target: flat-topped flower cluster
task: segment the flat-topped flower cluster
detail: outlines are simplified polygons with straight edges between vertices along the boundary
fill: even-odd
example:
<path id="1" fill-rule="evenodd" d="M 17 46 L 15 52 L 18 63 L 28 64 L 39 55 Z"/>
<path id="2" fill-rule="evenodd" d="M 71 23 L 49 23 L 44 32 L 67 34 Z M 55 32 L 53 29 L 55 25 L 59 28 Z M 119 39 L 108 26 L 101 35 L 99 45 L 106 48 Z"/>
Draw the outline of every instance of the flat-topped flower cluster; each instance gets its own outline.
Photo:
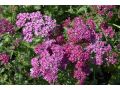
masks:
<path id="1" fill-rule="evenodd" d="M 41 12 L 37 11 L 39 12 L 27 13 L 21 13 L 17 15 L 17 19 L 16 23 L 17 27 L 22 28 L 24 37 L 24 40 L 28 42 L 32 42 L 32 41 L 36 35 L 37 36 L 45 37 L 47 38 L 56 26 L 56 22 L 54 19 L 53 21 L 51 17 L 46 15 L 42 15 Z"/>

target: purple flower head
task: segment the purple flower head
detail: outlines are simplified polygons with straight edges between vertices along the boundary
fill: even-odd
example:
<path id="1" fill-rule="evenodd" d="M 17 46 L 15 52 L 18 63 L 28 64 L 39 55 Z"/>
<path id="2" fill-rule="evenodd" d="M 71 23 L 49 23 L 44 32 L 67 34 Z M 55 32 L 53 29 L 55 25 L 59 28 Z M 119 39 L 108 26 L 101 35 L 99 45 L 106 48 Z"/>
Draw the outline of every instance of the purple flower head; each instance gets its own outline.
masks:
<path id="1" fill-rule="evenodd" d="M 26 22 L 29 17 L 29 13 L 19 13 L 17 16 L 17 18 L 16 25 L 20 28 L 24 26 Z"/>
<path id="2" fill-rule="evenodd" d="M 32 42 L 32 41 L 35 37 L 36 36 L 45 37 L 45 38 L 50 36 L 50 33 L 55 30 L 54 29 L 56 26 L 56 20 L 53 20 L 50 16 L 42 15 L 41 12 L 37 11 L 38 12 L 26 13 L 21 13 L 17 15 L 17 19 L 16 24 L 19 28 L 22 28 L 24 37 L 24 40 L 28 42 Z"/>
<path id="3" fill-rule="evenodd" d="M 104 15 L 110 18 L 112 18 L 113 14 L 113 9 L 116 7 L 112 5 L 97 5 L 96 8 L 97 6 L 97 11 L 99 15 Z"/>
<path id="4" fill-rule="evenodd" d="M 81 40 L 85 41 L 89 41 L 90 42 L 95 40 L 93 40 L 95 36 L 94 34 L 95 32 L 95 27 L 96 29 L 95 24 L 92 19 L 90 19 L 85 23 L 80 17 L 76 17 L 76 19 L 75 17 L 72 23 L 73 23 L 73 24 L 71 28 L 67 28 L 67 32 L 68 40 L 71 42 L 77 43 L 83 41 Z"/>
<path id="5" fill-rule="evenodd" d="M 89 75 L 90 71 L 88 66 L 86 66 L 88 65 L 81 61 L 78 61 L 75 66 L 74 77 L 75 78 L 78 80 L 79 84 L 84 84 L 84 82 L 87 76 Z"/>
<path id="6" fill-rule="evenodd" d="M 32 58 L 31 63 L 32 66 L 34 67 L 38 67 L 39 65 L 39 61 L 37 60 L 40 60 L 36 57 L 34 58 Z"/>
<path id="7" fill-rule="evenodd" d="M 9 55 L 8 55 L 4 53 L 0 53 L 0 60 L 3 64 L 7 64 L 8 63 L 10 58 Z"/>
<path id="8" fill-rule="evenodd" d="M 107 55 L 106 60 L 108 63 L 109 64 L 116 64 L 117 62 L 117 60 L 118 54 L 114 52 L 110 54 L 108 54 L 108 57 Z"/>
<path id="9" fill-rule="evenodd" d="M 50 45 L 56 41 L 54 40 L 48 40 L 50 41 L 45 41 L 44 43 L 36 45 L 34 49 L 34 51 L 36 54 L 40 54 L 44 51 L 50 46 L 52 46 Z"/>
<path id="10" fill-rule="evenodd" d="M 40 75 L 40 68 L 38 67 L 34 67 L 30 69 L 30 76 L 34 78 L 38 78 Z"/>
<path id="11" fill-rule="evenodd" d="M 42 43 L 37 45 L 34 50 L 37 55 L 38 53 L 39 59 L 37 58 L 33 58 L 31 62 L 33 63 L 31 63 L 33 67 L 32 72 L 37 72 L 33 70 L 37 70 L 36 69 L 37 66 L 38 70 L 40 70 L 40 72 L 38 76 L 41 76 L 50 83 L 52 83 L 56 82 L 57 78 L 57 74 L 60 67 L 63 59 L 64 57 L 65 52 L 64 51 L 63 47 L 57 44 L 56 45 L 54 40 L 48 40 L 50 41 L 46 41 Z M 35 73 L 31 74 L 34 75 L 34 74 Z"/>
<path id="12" fill-rule="evenodd" d="M 71 23 L 70 17 L 68 17 L 63 23 L 63 27 L 69 27 L 69 26 Z"/>
<path id="13" fill-rule="evenodd" d="M 114 32 L 112 27 L 111 26 L 107 26 L 109 25 L 105 22 L 101 23 L 100 27 L 102 30 L 102 31 L 106 37 L 108 37 L 113 38 L 115 34 L 115 32 Z"/>
<path id="14" fill-rule="evenodd" d="M 89 45 L 87 48 L 88 51 L 91 51 L 92 54 L 94 52 L 96 54 L 95 57 L 95 63 L 98 65 L 102 65 L 103 61 L 103 57 L 106 53 L 110 52 L 112 48 L 111 47 L 111 46 L 106 44 L 106 42 L 102 41 L 96 41 L 96 43 Z"/>
<path id="15" fill-rule="evenodd" d="M 68 43 L 64 45 L 64 48 L 69 61 L 71 61 L 73 63 L 79 60 L 80 60 L 82 53 L 82 48 L 80 46 L 72 44 L 73 43 Z"/>
<path id="16" fill-rule="evenodd" d="M 8 20 L 4 19 L 0 19 L 0 34 L 9 33 L 11 34 L 14 33 L 15 29 L 14 31 L 14 27 Z"/>

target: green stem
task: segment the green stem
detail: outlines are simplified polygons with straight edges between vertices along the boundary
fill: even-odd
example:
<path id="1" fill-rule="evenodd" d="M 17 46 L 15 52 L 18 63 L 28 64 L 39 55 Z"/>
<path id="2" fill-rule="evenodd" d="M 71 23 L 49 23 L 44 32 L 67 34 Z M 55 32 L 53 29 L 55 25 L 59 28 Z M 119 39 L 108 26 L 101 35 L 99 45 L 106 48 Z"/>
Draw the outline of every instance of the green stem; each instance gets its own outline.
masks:
<path id="1" fill-rule="evenodd" d="M 94 80 L 96 80 L 95 75 L 96 71 L 95 73 L 95 66 L 94 64 L 93 70 L 94 76 Z"/>
<path id="2" fill-rule="evenodd" d="M 115 24 L 112 25 L 120 29 L 120 26 Z"/>

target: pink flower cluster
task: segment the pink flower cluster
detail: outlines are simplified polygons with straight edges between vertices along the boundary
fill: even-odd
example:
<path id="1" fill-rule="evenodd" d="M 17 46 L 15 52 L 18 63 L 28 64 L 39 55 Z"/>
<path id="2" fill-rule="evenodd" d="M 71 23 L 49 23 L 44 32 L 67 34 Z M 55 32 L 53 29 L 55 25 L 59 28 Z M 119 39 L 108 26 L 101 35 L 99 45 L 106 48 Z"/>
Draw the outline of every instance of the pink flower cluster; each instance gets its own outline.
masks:
<path id="1" fill-rule="evenodd" d="M 73 24 L 71 28 L 67 28 L 67 31 L 68 39 L 71 43 L 72 42 L 76 43 L 81 41 L 82 40 L 90 41 L 93 40 L 93 39 L 95 35 L 94 36 L 95 30 L 95 25 L 92 19 L 87 20 L 86 23 L 81 19 L 83 18 L 76 17 L 71 24 L 73 23 Z"/>
<path id="2" fill-rule="evenodd" d="M 89 74 L 90 72 L 89 66 L 84 62 L 80 61 L 78 61 L 75 66 L 74 77 L 75 78 L 77 79 L 79 84 L 84 84 L 84 82 Z"/>
<path id="3" fill-rule="evenodd" d="M 57 74 L 59 69 L 64 56 L 64 52 L 65 53 L 62 46 L 55 44 L 55 41 L 53 40 L 49 40 L 51 41 L 46 41 L 41 44 L 37 45 L 34 50 L 35 52 L 38 56 L 32 59 L 31 62 L 31 63 L 33 67 L 31 70 L 31 76 L 33 77 L 44 76 L 42 77 L 50 83 L 54 83 L 57 79 Z"/>
<path id="4" fill-rule="evenodd" d="M 14 31 L 14 27 L 8 20 L 4 19 L 0 19 L 0 35 L 6 33 L 10 33 L 10 34 L 14 33 L 15 29 Z"/>
<path id="5" fill-rule="evenodd" d="M 107 26 L 109 25 L 105 22 L 103 22 L 103 24 L 102 22 L 100 26 L 103 33 L 106 37 L 113 38 L 115 34 L 115 32 L 113 30 L 112 26 Z"/>
<path id="6" fill-rule="evenodd" d="M 54 29 L 56 26 L 56 21 L 51 19 L 53 18 L 49 17 L 51 16 L 42 15 L 41 12 L 37 11 L 38 12 L 26 13 L 20 13 L 17 15 L 17 19 L 16 24 L 19 28 L 22 28 L 24 37 L 24 40 L 28 42 L 32 42 L 32 40 L 37 36 L 38 38 L 38 36 L 42 37 L 46 37 L 46 38 L 50 36 L 50 34 Z"/>
<path id="7" fill-rule="evenodd" d="M 58 30 L 54 30 L 53 34 L 57 33 L 58 36 L 49 36 L 52 37 L 46 40 L 45 38 L 43 42 L 35 46 L 34 51 L 35 52 L 37 56 L 32 59 L 31 62 L 32 67 L 31 70 L 31 76 L 36 78 L 41 76 L 51 84 L 55 84 L 53 83 L 57 82 L 58 72 L 64 64 L 64 67 L 66 67 L 68 62 L 71 63 L 73 63 L 74 67 L 74 72 L 73 77 L 78 80 L 79 84 L 83 84 L 87 77 L 90 73 L 90 69 L 89 62 L 90 62 L 96 65 L 103 65 L 105 62 L 107 65 L 114 64 L 117 62 L 117 55 L 116 53 L 112 51 L 112 46 L 102 39 L 104 35 L 111 38 L 115 35 L 115 33 L 112 28 L 111 26 L 104 26 L 106 25 L 105 23 L 101 24 L 101 27 L 99 28 L 103 29 L 99 32 L 100 33 L 96 32 L 96 26 L 95 22 L 91 19 L 89 19 L 85 21 L 81 18 L 79 17 L 75 17 L 71 22 L 70 18 L 64 21 L 63 26 L 64 27 L 66 31 L 65 35 L 63 35 L 62 30 L 59 35 L 57 31 Z M 64 36 L 65 36 L 66 34 L 67 40 L 66 40 Z"/>
<path id="8" fill-rule="evenodd" d="M 73 47 L 72 45 L 73 50 L 76 50 L 74 51 L 73 51 L 75 55 L 74 56 L 74 57 L 76 61 L 78 58 L 80 61 L 80 56 L 85 56 L 81 54 L 86 50 L 88 54 L 87 54 L 89 58 L 89 54 L 92 54 L 94 52 L 96 54 L 95 59 L 95 63 L 98 65 L 102 65 L 102 64 L 104 60 L 103 55 L 105 58 L 105 56 L 107 57 L 106 53 L 107 54 L 111 52 L 112 52 L 112 48 L 110 44 L 106 44 L 108 43 L 105 41 L 100 41 L 102 40 L 102 32 L 96 33 L 96 26 L 93 20 L 89 19 L 86 21 L 86 25 L 84 22 L 81 18 L 78 17 L 74 19 L 72 23 L 74 24 L 70 26 L 72 27 L 68 27 L 67 30 L 68 41 L 75 44 L 74 45 Z M 101 28 L 104 34 L 103 35 L 108 36 L 112 39 L 115 34 L 115 32 L 113 31 L 111 26 L 105 26 L 105 23 L 102 23 L 101 26 Z M 69 60 L 74 61 L 74 58 L 73 60 L 71 59 Z M 69 52 L 71 48 L 70 46 L 69 50 Z M 115 59 L 112 63 L 116 61 Z M 77 49 L 75 49 L 76 47 L 77 45 Z M 66 50 L 68 50 L 67 47 Z M 83 52 L 82 50 L 83 48 Z M 78 50 L 78 54 L 77 52 Z M 78 56 L 76 56 L 77 54 Z M 75 58 L 77 57 L 77 59 Z M 112 29 L 109 29 L 110 28 Z M 86 34 L 87 33 L 89 34 Z"/>
<path id="9" fill-rule="evenodd" d="M 111 48 L 110 44 L 108 45 L 106 44 L 106 42 L 103 41 L 96 41 L 94 44 L 92 44 L 87 47 L 87 50 L 90 50 L 91 51 L 91 53 L 95 53 L 97 55 L 95 56 L 95 62 L 97 65 L 102 65 L 105 59 L 104 57 L 107 57 L 107 55 L 106 54 L 112 51 L 111 50 L 112 48 Z M 116 62 L 116 60 L 114 60 L 113 62 L 110 63 L 113 64 L 113 62 Z M 109 56 L 109 55 L 108 55 Z"/>
<path id="10" fill-rule="evenodd" d="M 67 57 L 70 62 L 75 64 L 74 77 L 75 78 L 78 80 L 79 84 L 83 84 L 86 78 L 89 74 L 90 70 L 88 65 L 87 64 L 88 60 L 89 62 L 90 56 L 90 52 L 89 52 L 85 50 L 84 49 L 84 48 L 77 44 L 69 43 L 68 43 L 64 45 L 64 47 Z"/>
<path id="11" fill-rule="evenodd" d="M 0 60 L 2 63 L 3 64 L 7 64 L 10 58 L 9 55 L 8 55 L 5 53 L 0 53 Z"/>
<path id="12" fill-rule="evenodd" d="M 112 5 L 98 5 L 96 6 L 98 14 L 100 15 L 104 15 L 110 18 L 113 16 L 113 11 L 112 10 L 116 7 Z"/>
<path id="13" fill-rule="evenodd" d="M 75 65 L 76 68 L 74 73 L 74 77 L 78 80 L 80 84 L 83 84 L 86 78 L 89 74 L 89 67 L 86 63 L 90 61 L 95 64 L 98 65 L 102 65 L 104 63 L 111 64 L 115 64 L 117 61 L 117 54 L 110 54 L 114 52 L 112 52 L 112 48 L 110 44 L 107 44 L 107 42 L 102 40 L 103 35 L 108 36 L 112 39 L 115 34 L 115 32 L 113 31 L 111 26 L 105 27 L 106 26 L 101 24 L 101 28 L 103 32 L 96 33 L 96 26 L 93 20 L 92 19 L 88 19 L 85 24 L 82 18 L 78 17 L 77 17 L 70 23 L 70 20 L 65 20 L 69 22 L 67 22 L 66 27 L 67 36 L 69 44 L 67 43 L 64 47 L 69 59 L 67 59 L 73 63 L 77 63 Z M 95 56 L 92 55 L 95 54 Z M 79 68 L 78 66 L 79 64 Z M 105 34 L 102 34 L 103 33 Z"/>

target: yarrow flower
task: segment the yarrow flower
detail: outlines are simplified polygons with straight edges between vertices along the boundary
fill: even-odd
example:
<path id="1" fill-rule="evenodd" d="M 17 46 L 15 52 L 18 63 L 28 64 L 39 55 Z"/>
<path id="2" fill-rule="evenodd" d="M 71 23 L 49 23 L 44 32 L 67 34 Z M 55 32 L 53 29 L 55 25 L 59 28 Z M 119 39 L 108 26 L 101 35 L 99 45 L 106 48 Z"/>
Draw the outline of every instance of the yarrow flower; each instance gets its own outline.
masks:
<path id="1" fill-rule="evenodd" d="M 38 12 L 26 13 L 21 13 L 17 15 L 17 19 L 16 23 L 17 27 L 22 28 L 24 37 L 24 40 L 28 42 L 32 42 L 33 38 L 35 38 L 35 36 L 45 37 L 49 37 L 51 32 L 53 31 L 56 26 L 56 20 L 53 20 L 50 16 L 42 15 L 41 12 L 37 11 Z"/>
<path id="2" fill-rule="evenodd" d="M 88 67 L 85 63 L 89 61 L 90 55 L 90 53 L 86 51 L 79 45 L 71 43 L 68 43 L 64 45 L 65 53 L 66 54 L 69 61 L 75 64 L 74 77 L 74 78 L 78 80 L 79 84 L 83 84 L 86 79 L 86 78 L 89 74 L 90 69 L 89 71 L 89 65 Z"/>
<path id="3" fill-rule="evenodd" d="M 75 78 L 77 79 L 79 84 L 84 84 L 84 82 L 89 74 L 90 72 L 89 66 L 86 64 L 84 64 L 86 63 L 82 61 L 78 61 L 75 66 L 74 77 Z"/>
<path id="4" fill-rule="evenodd" d="M 109 64 L 116 64 L 117 62 L 117 60 L 118 54 L 114 52 L 112 52 L 108 54 L 106 58 L 106 60 L 108 63 Z"/>
<path id="5" fill-rule="evenodd" d="M 80 17 L 76 17 L 76 19 L 75 17 L 72 23 L 73 24 L 72 27 L 68 28 L 67 28 L 66 32 L 67 32 L 68 39 L 70 42 L 74 42 L 75 43 L 79 42 L 83 40 L 89 41 L 93 40 L 95 35 L 94 34 L 95 29 L 95 25 L 93 21 L 94 20 L 90 20 L 86 21 L 86 24 Z"/>
<path id="6" fill-rule="evenodd" d="M 8 55 L 5 53 L 0 53 L 0 60 L 3 64 L 7 64 L 8 63 L 10 58 L 9 55 Z"/>
<path id="7" fill-rule="evenodd" d="M 105 22 L 104 22 L 102 23 L 101 23 L 100 27 L 105 36 L 108 37 L 113 38 L 115 34 L 115 32 L 113 30 L 112 26 L 107 26 L 109 25 Z"/>
<path id="8" fill-rule="evenodd" d="M 40 76 L 40 71 L 39 58 L 37 57 L 35 57 L 31 59 L 31 64 L 33 68 L 30 69 L 31 75 L 32 77 L 36 78 Z"/>
<path id="9" fill-rule="evenodd" d="M 63 27 L 69 27 L 71 22 L 70 17 L 67 18 L 69 19 L 66 19 L 63 23 Z"/>
<path id="10" fill-rule="evenodd" d="M 57 78 L 57 74 L 60 66 L 62 62 L 64 55 L 65 51 L 64 53 L 63 47 L 54 43 L 54 40 L 49 40 L 51 41 L 46 41 L 41 44 L 40 44 L 36 46 L 34 52 L 35 50 L 36 55 L 37 53 L 39 58 L 33 58 L 31 61 L 33 68 L 31 70 L 31 76 L 34 77 L 44 76 L 42 77 L 50 83 L 54 83 L 55 82 Z M 37 71 L 36 69 L 37 67 Z"/>
<path id="11" fill-rule="evenodd" d="M 0 35 L 6 33 L 10 33 L 10 34 L 14 33 L 15 29 L 14 31 L 14 27 L 8 20 L 4 19 L 0 19 Z"/>
<path id="12" fill-rule="evenodd" d="M 67 60 L 69 60 L 73 63 L 80 60 L 81 58 L 81 56 L 83 52 L 82 51 L 82 47 L 78 46 L 80 45 L 75 45 L 71 43 L 67 43 L 69 44 L 65 44 L 64 47 L 66 54 L 69 59 Z"/>
<path id="13" fill-rule="evenodd" d="M 110 18 L 112 18 L 113 14 L 113 11 L 112 10 L 116 7 L 113 5 L 98 5 L 96 6 L 98 14 L 100 15 L 104 15 Z"/>
<path id="14" fill-rule="evenodd" d="M 86 49 L 91 51 L 91 53 L 95 53 L 96 54 L 95 59 L 95 63 L 98 65 L 102 65 L 105 60 L 107 61 L 108 61 L 109 64 L 109 61 L 112 65 L 113 64 L 117 61 L 118 60 L 113 59 L 115 60 L 111 60 L 112 61 L 110 62 L 110 60 L 107 60 L 105 58 L 105 57 L 108 58 L 110 57 L 111 59 L 111 56 L 107 55 L 112 52 L 112 48 L 110 44 L 107 45 L 107 43 L 103 41 L 96 41 L 96 43 L 92 44 L 87 47 L 88 48 Z M 113 56 L 112 55 L 112 57 L 113 57 Z M 114 62 L 114 63 L 113 63 L 113 62 Z"/>

